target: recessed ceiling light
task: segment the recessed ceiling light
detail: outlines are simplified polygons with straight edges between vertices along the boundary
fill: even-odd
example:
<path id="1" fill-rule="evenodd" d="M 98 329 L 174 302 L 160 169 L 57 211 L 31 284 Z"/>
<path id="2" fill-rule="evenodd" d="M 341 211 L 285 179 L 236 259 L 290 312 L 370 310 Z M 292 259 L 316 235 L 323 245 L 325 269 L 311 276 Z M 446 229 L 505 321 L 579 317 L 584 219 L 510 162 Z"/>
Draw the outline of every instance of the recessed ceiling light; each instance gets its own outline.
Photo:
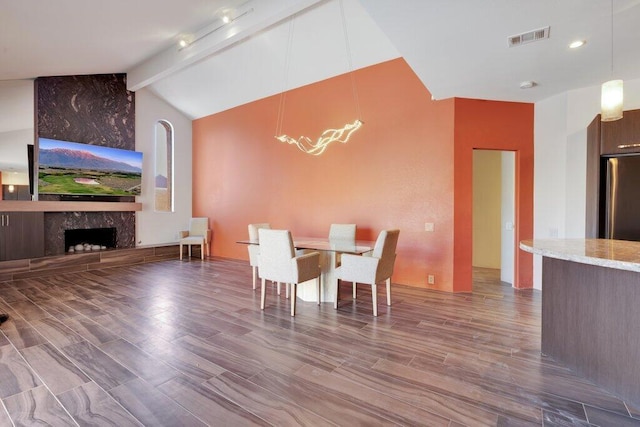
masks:
<path id="1" fill-rule="evenodd" d="M 225 24 L 230 22 L 230 19 L 228 15 L 224 15 L 222 18 L 223 23 L 225 23 Z"/>
<path id="2" fill-rule="evenodd" d="M 522 82 L 521 82 L 519 87 L 522 89 L 528 89 L 532 88 L 538 84 L 534 81 L 524 81 Z"/>
<path id="3" fill-rule="evenodd" d="M 586 44 L 586 40 L 577 40 L 570 43 L 569 46 L 570 49 L 574 49 L 579 48 L 585 45 Z"/>

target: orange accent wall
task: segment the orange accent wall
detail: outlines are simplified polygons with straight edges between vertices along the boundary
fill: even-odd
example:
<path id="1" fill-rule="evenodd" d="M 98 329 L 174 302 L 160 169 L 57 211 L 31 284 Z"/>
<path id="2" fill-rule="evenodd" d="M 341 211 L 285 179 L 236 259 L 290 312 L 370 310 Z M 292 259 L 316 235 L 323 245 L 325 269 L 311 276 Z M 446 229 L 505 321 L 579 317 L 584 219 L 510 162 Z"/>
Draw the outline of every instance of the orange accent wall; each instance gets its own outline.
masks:
<path id="1" fill-rule="evenodd" d="M 248 260 L 247 248 L 235 241 L 247 238 L 247 224 L 254 222 L 270 222 L 273 228 L 289 228 L 295 236 L 328 236 L 330 223 L 357 223 L 357 239 L 374 240 L 381 229 L 397 228 L 401 230 L 393 279 L 395 283 L 426 287 L 427 274 L 435 274 L 437 289 L 458 291 L 454 281 L 454 193 L 454 158 L 456 110 L 462 107 L 461 114 L 470 114 L 473 107 L 456 99 L 433 101 L 429 92 L 402 58 L 354 71 L 363 126 L 346 145 L 335 142 L 320 156 L 311 156 L 274 138 L 281 96 L 270 97 L 193 121 L 193 215 L 210 217 L 214 233 L 212 253 L 217 256 Z M 315 140 L 324 129 L 340 127 L 356 119 L 356 107 L 352 96 L 351 77 L 347 74 L 286 92 L 282 132 L 295 137 L 306 135 Z M 424 222 L 434 222 L 435 232 L 424 232 Z"/>
<path id="2" fill-rule="evenodd" d="M 472 291 L 472 228 L 473 196 L 472 181 L 473 149 L 489 149 L 515 151 L 516 156 L 515 175 L 516 192 L 515 197 L 515 242 L 533 238 L 533 208 L 534 104 L 489 101 L 455 98 L 455 174 L 454 183 L 455 198 L 454 222 L 455 226 L 454 251 L 454 285 L 452 290 L 456 292 Z M 516 248 L 514 266 L 515 288 L 529 288 L 533 286 L 533 256 Z"/>

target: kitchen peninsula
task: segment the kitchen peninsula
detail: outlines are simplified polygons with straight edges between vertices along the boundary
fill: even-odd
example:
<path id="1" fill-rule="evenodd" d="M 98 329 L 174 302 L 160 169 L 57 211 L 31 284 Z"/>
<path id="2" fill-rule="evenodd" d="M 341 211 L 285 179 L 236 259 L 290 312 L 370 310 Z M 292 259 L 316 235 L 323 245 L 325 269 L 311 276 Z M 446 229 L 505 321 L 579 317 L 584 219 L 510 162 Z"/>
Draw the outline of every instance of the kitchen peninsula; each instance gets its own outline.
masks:
<path id="1" fill-rule="evenodd" d="M 631 402 L 640 405 L 640 326 L 640 242 L 600 239 L 547 239 L 541 240 L 527 240 L 520 243 L 520 249 L 543 257 L 542 272 L 542 353 L 564 364 L 590 380 Z"/>

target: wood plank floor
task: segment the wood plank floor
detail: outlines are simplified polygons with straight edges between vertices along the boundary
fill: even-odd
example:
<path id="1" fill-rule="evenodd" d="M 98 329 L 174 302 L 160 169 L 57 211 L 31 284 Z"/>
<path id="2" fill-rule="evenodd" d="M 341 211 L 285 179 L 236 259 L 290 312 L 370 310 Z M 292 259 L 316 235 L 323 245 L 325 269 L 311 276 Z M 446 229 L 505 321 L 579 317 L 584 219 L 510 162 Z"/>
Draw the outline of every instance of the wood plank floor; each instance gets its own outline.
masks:
<path id="1" fill-rule="evenodd" d="M 452 294 L 394 285 L 391 308 L 380 304 L 378 319 L 371 316 L 371 293 L 362 287 L 356 301 L 351 300 L 349 286 L 343 286 L 340 306 L 299 302 L 296 318 L 289 317 L 289 301 L 269 287 L 266 310 L 259 310 L 259 290 L 251 290 L 251 270 L 246 262 L 216 259 L 202 260 L 169 261 L 0 283 L 0 312 L 8 312 L 12 318 L 0 327 L 0 425 L 221 426 L 260 425 L 287 426 L 301 425 L 518 426 L 617 426 L 640 425 L 640 410 L 602 390 L 540 354 L 540 292 L 531 290 L 517 291 L 500 283 L 495 271 L 476 269 L 473 294 Z"/>

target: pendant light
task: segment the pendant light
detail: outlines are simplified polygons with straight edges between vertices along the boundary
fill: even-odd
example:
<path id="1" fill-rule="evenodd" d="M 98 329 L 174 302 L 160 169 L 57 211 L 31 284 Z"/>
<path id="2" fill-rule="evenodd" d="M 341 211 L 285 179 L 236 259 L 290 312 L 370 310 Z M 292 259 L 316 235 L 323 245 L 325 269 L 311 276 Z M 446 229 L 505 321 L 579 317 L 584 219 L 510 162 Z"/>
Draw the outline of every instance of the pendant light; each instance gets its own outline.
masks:
<path id="1" fill-rule="evenodd" d="M 623 117 L 623 81 L 619 79 L 612 79 L 602 84 L 601 93 L 601 121 L 605 122 L 618 120 Z M 613 15 L 613 0 L 611 0 L 611 74 L 613 77 Z"/>
<path id="2" fill-rule="evenodd" d="M 348 62 L 349 72 L 351 80 L 352 91 L 357 117 L 352 123 L 346 123 L 342 128 L 326 129 L 315 142 L 310 138 L 306 136 L 301 136 L 296 139 L 287 135 L 282 133 L 282 127 L 284 116 L 289 60 L 292 42 L 294 18 L 290 20 L 289 35 L 287 49 L 285 56 L 285 84 L 280 98 L 275 138 L 279 141 L 290 145 L 294 145 L 303 152 L 311 155 L 318 156 L 322 154 L 332 142 L 336 142 L 347 143 L 353 133 L 360 129 L 364 122 L 360 119 L 361 115 L 359 102 L 353 70 L 349 40 L 346 25 L 346 20 L 343 3 L 343 0 L 339 0 L 343 33 L 345 40 L 345 45 Z"/>

